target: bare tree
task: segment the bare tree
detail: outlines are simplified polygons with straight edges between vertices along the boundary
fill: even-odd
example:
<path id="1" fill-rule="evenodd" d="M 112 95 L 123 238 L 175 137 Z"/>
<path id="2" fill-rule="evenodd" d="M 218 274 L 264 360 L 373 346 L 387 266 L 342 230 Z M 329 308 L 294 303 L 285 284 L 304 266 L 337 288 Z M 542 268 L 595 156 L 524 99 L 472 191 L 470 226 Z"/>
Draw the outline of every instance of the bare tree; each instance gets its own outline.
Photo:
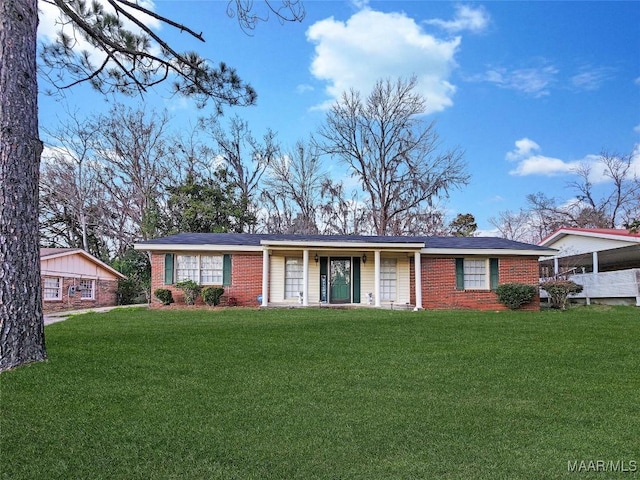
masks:
<path id="1" fill-rule="evenodd" d="M 142 109 L 133 109 L 116 104 L 107 115 L 100 115 L 94 120 L 98 134 L 94 138 L 93 145 L 100 168 L 98 180 L 108 194 L 110 202 L 110 210 L 117 213 L 106 218 L 109 222 L 110 231 L 115 235 L 116 255 L 122 254 L 141 235 L 145 240 L 151 232 L 144 231 L 141 227 L 145 222 L 145 216 L 161 199 L 167 186 L 175 183 L 174 174 L 176 170 L 169 152 L 168 138 L 169 118 L 166 112 L 160 114 Z"/>
<path id="2" fill-rule="evenodd" d="M 319 146 L 321 151 L 344 162 L 359 181 L 370 203 L 375 231 L 379 235 L 404 233 L 399 231 L 390 231 L 395 219 L 431 203 L 437 198 L 447 196 L 450 189 L 466 184 L 469 178 L 459 149 L 439 152 L 440 145 L 434 122 L 428 124 L 423 120 L 426 104 L 425 98 L 414 92 L 418 80 L 414 77 L 408 80 L 399 79 L 394 82 L 390 80 L 379 80 L 367 98 L 363 100 L 360 93 L 353 90 L 343 94 L 339 102 L 335 103 L 327 115 L 326 122 L 319 130 Z"/>
<path id="3" fill-rule="evenodd" d="M 79 247 L 103 259 L 105 253 L 100 242 L 93 233 L 93 240 L 90 247 L 89 236 L 90 223 L 94 228 L 102 221 L 104 205 L 104 192 L 99 183 L 92 146 L 93 139 L 97 134 L 96 126 L 79 118 L 77 112 L 69 113 L 66 118 L 58 124 L 57 130 L 53 131 L 45 130 L 49 148 L 44 151 L 40 179 L 40 191 L 41 237 L 49 243 L 53 243 L 59 246 L 72 246 Z"/>
<path id="4" fill-rule="evenodd" d="M 497 216 L 489 218 L 488 222 L 498 230 L 500 236 L 507 239 L 524 242 L 537 243 L 543 238 L 534 232 L 533 228 L 533 224 L 530 212 L 521 209 L 519 212 L 513 212 L 508 210 L 499 212 Z"/>
<path id="5" fill-rule="evenodd" d="M 257 200 L 261 179 L 269 165 L 276 157 L 279 151 L 279 146 L 276 140 L 276 134 L 269 130 L 264 134 L 261 141 L 255 138 L 249 128 L 248 123 L 235 115 L 229 122 L 229 132 L 225 131 L 220 121 L 216 116 L 202 121 L 203 128 L 209 128 L 211 137 L 214 141 L 213 153 L 216 163 L 224 165 L 228 172 L 230 180 L 235 183 L 242 203 L 246 205 L 247 213 L 257 215 Z M 242 228 L 251 228 L 251 225 L 247 224 Z"/>
<path id="6" fill-rule="evenodd" d="M 280 198 L 282 202 L 289 202 L 295 207 L 291 210 L 297 212 L 288 230 L 292 233 L 318 233 L 317 210 L 321 194 L 323 182 L 326 178 L 326 173 L 322 171 L 320 161 L 312 146 L 302 141 L 298 141 L 293 149 L 288 154 L 277 157 L 269 163 L 264 183 L 264 195 L 273 201 L 274 197 Z"/>
<path id="7" fill-rule="evenodd" d="M 0 371 L 45 358 L 44 334 L 38 239 L 38 184 L 42 145 L 38 135 L 36 55 L 38 13 L 37 0 L 1 0 L 0 5 L 0 153 L 0 321 Z M 112 9 L 109 13 L 97 2 L 88 3 L 81 0 L 44 0 L 59 8 L 63 16 L 62 22 L 71 27 L 72 33 L 62 33 L 56 46 L 45 49 L 44 63 L 50 67 L 49 76 L 64 81 L 58 85 L 64 88 L 85 80 L 101 91 L 141 92 L 169 78 L 174 79 L 174 91 L 194 98 L 202 105 L 209 99 L 219 111 L 226 104 L 239 105 L 255 102 L 255 93 L 251 87 L 240 80 L 234 70 L 224 65 L 213 67 L 195 53 L 180 54 L 140 19 L 142 15 L 150 15 L 161 23 L 184 32 L 199 40 L 204 40 L 200 34 L 173 20 L 159 15 L 138 3 L 127 0 L 109 0 L 108 4 Z M 76 34 L 106 54 L 103 61 L 94 66 L 88 54 L 74 51 Z M 301 20 L 303 12 L 297 2 L 285 1 L 283 11 L 267 1 L 266 6 L 282 19 Z M 238 18 L 252 18 L 253 2 L 235 0 Z M 143 33 L 135 33 L 123 26 L 124 17 Z M 68 73 L 57 77 L 55 70 L 59 67 Z"/>
<path id="8" fill-rule="evenodd" d="M 577 223 L 591 223 L 594 227 L 609 228 L 615 228 L 625 222 L 629 222 L 640 210 L 640 181 L 633 173 L 633 154 L 621 155 L 602 151 L 598 163 L 602 171 L 602 175 L 610 181 L 611 186 L 602 196 L 598 197 L 594 190 L 593 180 L 594 170 L 593 164 L 583 163 L 574 171 L 578 177 L 577 181 L 569 183 L 569 187 L 577 192 L 577 200 L 585 205 L 582 210 L 582 216 Z"/>
<path id="9" fill-rule="evenodd" d="M 320 214 L 320 219 L 319 223 L 324 234 L 352 235 L 373 234 L 373 228 L 370 211 L 365 204 L 358 200 L 357 192 L 352 191 L 350 197 L 345 190 L 343 182 L 337 182 L 327 177 L 323 182 L 322 188 Z"/>
<path id="10" fill-rule="evenodd" d="M 564 201 L 541 192 L 527 195 L 527 207 L 517 213 L 506 211 L 489 220 L 506 238 L 536 243 L 562 227 L 593 228 L 619 228 L 623 225 L 632 223 L 634 218 L 640 217 L 640 182 L 633 172 L 634 154 L 621 155 L 602 152 L 597 163 L 583 163 L 574 170 L 577 179 L 568 183 L 567 187 L 575 196 Z M 602 176 L 597 187 L 594 183 L 595 174 Z"/>

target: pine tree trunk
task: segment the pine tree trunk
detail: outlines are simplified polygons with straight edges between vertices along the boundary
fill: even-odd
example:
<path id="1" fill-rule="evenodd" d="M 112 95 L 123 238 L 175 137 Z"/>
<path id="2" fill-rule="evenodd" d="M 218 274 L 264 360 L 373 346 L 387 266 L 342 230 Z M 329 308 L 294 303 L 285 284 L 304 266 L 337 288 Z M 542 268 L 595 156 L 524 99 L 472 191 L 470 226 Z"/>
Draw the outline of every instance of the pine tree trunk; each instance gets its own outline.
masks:
<path id="1" fill-rule="evenodd" d="M 39 165 L 42 146 L 38 136 L 37 84 L 36 69 L 36 41 L 38 17 L 37 0 L 0 0 L 0 364 L 0 372 L 23 364 L 46 359 L 44 333 L 39 253 L 38 196 Z"/>

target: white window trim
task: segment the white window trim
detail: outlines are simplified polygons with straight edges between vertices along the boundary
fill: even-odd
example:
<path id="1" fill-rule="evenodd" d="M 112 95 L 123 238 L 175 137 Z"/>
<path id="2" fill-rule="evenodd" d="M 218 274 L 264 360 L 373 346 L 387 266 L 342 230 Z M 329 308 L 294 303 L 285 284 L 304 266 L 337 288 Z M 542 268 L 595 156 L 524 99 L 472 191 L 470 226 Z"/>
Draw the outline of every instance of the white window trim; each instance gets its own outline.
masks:
<path id="1" fill-rule="evenodd" d="M 398 258 L 381 258 L 381 268 L 380 291 L 381 301 L 393 302 L 397 302 L 398 290 Z M 393 262 L 394 272 L 393 270 L 394 277 L 393 279 L 389 278 L 384 278 L 386 273 L 382 267 L 386 262 Z M 393 298 L 386 296 L 385 289 L 385 285 L 393 284 L 393 288 L 394 292 Z"/>
<path id="2" fill-rule="evenodd" d="M 79 285 L 84 282 L 90 282 L 91 284 L 91 297 L 85 296 L 83 294 L 85 290 L 81 289 L 79 293 L 80 295 L 80 300 L 83 301 L 91 301 L 95 300 L 96 296 L 96 280 L 92 279 L 88 279 L 84 278 L 86 279 L 80 279 L 78 283 L 78 285 Z"/>
<path id="3" fill-rule="evenodd" d="M 192 280 L 201 285 L 223 285 L 224 279 L 224 255 L 220 254 L 210 254 L 206 255 L 196 254 L 176 254 L 174 265 L 174 277 L 176 282 L 179 282 L 187 280 Z M 202 282 L 202 257 L 220 257 L 220 282 Z M 195 269 L 186 269 L 189 270 L 195 270 L 197 278 L 185 278 L 179 279 L 178 272 L 179 268 L 179 257 L 196 257 L 196 264 Z M 212 269 L 205 269 L 207 270 L 216 271 Z"/>
<path id="4" fill-rule="evenodd" d="M 62 277 L 50 276 L 47 275 L 43 277 L 43 300 L 46 302 L 58 302 L 63 300 L 63 290 L 64 280 Z M 47 278 L 52 279 L 58 279 L 58 296 L 55 298 L 47 298 L 44 292 L 48 289 L 45 285 L 45 281 Z"/>
<path id="5" fill-rule="evenodd" d="M 299 296 L 303 289 L 304 284 L 303 261 L 303 257 L 285 257 L 284 266 L 284 298 L 287 300 L 299 299 Z M 294 277 L 300 280 L 299 287 L 296 291 L 287 291 L 287 264 L 289 260 L 296 260 L 300 269 L 300 277 Z"/>
<path id="6" fill-rule="evenodd" d="M 485 264 L 484 282 L 484 286 L 467 286 L 466 280 L 466 276 L 464 276 L 464 272 L 463 270 L 464 286 L 464 290 L 482 291 L 486 290 L 490 290 L 490 258 L 482 258 L 464 257 L 463 260 L 463 268 L 464 270 L 464 265 L 467 261 L 482 262 Z"/>

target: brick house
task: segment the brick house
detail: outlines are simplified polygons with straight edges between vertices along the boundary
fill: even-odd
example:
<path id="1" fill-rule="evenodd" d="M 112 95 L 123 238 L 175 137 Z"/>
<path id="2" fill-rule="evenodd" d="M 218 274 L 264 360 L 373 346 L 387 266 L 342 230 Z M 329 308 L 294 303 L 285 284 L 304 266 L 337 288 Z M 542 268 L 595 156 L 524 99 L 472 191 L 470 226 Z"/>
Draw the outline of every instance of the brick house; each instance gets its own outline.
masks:
<path id="1" fill-rule="evenodd" d="M 43 294 L 43 309 L 45 313 L 74 309 L 83 309 L 117 305 L 117 290 L 118 280 L 126 277 L 88 253 L 81 249 L 65 248 L 40 248 L 40 259 Z"/>
<path id="2" fill-rule="evenodd" d="M 394 237 L 368 236 L 182 233 L 136 244 L 134 248 L 151 253 L 152 274 L 152 292 L 158 288 L 169 288 L 178 304 L 182 301 L 181 291 L 174 286 L 178 281 L 190 279 L 202 285 L 219 285 L 224 287 L 226 303 L 248 306 L 316 306 L 324 304 L 370 305 L 376 307 L 404 308 L 500 310 L 506 308 L 496 300 L 495 288 L 498 284 L 515 282 L 538 285 L 538 258 L 555 252 L 548 248 L 498 238 L 478 237 Z M 525 308 L 535 310 L 539 309 L 539 297 Z M 154 299 L 154 305 L 159 306 L 160 302 Z"/>

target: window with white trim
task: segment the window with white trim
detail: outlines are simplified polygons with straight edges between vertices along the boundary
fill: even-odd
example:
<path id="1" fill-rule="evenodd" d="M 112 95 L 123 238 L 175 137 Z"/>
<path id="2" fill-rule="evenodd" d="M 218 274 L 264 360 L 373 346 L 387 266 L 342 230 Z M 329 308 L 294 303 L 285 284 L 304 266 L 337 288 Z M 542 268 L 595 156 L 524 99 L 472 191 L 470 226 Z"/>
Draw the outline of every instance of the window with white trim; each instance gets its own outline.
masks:
<path id="1" fill-rule="evenodd" d="M 302 258 L 291 258 L 289 257 L 285 259 L 285 299 L 297 299 L 299 296 L 299 292 L 303 291 L 303 262 Z"/>
<path id="2" fill-rule="evenodd" d="M 56 301 L 62 299 L 62 279 L 58 277 L 44 277 L 43 282 L 43 296 L 45 301 Z"/>
<path id="3" fill-rule="evenodd" d="M 186 280 L 192 280 L 196 282 L 199 282 L 198 256 L 194 255 L 176 255 L 176 281 L 179 282 Z"/>
<path id="4" fill-rule="evenodd" d="M 397 283 L 397 259 L 393 258 L 382 258 L 380 265 L 380 297 L 382 301 L 396 301 Z"/>
<path id="5" fill-rule="evenodd" d="M 204 284 L 223 285 L 223 274 L 224 266 L 223 255 L 176 255 L 175 260 L 175 274 L 176 282 L 180 282 L 186 280 L 191 280 L 200 284 Z"/>
<path id="6" fill-rule="evenodd" d="M 95 280 L 88 280 L 84 279 L 79 281 L 80 293 L 80 298 L 84 300 L 93 300 L 95 297 Z"/>
<path id="7" fill-rule="evenodd" d="M 478 260 L 472 259 L 464 259 L 464 289 L 488 289 L 488 259 L 482 259 Z"/>
<path id="8" fill-rule="evenodd" d="M 210 284 L 221 285 L 223 282 L 223 256 L 206 256 L 200 256 L 200 283 L 205 284 Z"/>

